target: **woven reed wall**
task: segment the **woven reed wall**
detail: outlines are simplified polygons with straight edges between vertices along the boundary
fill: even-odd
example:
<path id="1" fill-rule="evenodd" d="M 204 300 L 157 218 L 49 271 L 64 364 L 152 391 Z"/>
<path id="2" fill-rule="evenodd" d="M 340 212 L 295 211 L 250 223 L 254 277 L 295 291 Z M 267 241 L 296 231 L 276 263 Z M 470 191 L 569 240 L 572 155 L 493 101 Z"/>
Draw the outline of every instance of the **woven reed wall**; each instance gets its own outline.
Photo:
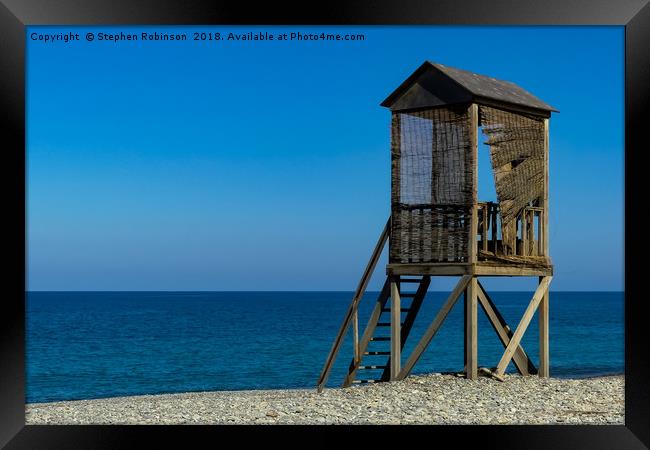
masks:
<path id="1" fill-rule="evenodd" d="M 391 137 L 392 173 L 390 263 L 464 262 L 468 260 L 468 252 L 474 164 L 470 147 L 470 120 L 467 107 L 456 108 L 448 107 L 415 112 L 396 112 L 392 114 Z"/>
<path id="2" fill-rule="evenodd" d="M 532 203 L 534 207 L 543 195 L 544 185 L 544 124 L 542 119 L 509 112 L 485 106 L 479 106 L 479 113 L 483 132 L 487 137 L 494 176 L 501 218 L 503 244 L 512 251 L 516 237 L 516 218 L 524 207 Z"/>

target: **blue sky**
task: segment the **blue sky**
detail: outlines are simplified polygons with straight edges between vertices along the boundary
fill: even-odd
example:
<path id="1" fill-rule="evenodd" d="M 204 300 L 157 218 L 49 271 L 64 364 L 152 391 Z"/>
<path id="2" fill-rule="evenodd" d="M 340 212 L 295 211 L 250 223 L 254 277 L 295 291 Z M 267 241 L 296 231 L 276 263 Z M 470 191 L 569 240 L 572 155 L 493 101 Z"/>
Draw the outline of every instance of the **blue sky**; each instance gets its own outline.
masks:
<path id="1" fill-rule="evenodd" d="M 550 244 L 555 269 L 554 290 L 622 290 L 624 269 L 624 102 L 624 29 L 613 27 L 222 27 L 30 27 L 27 32 L 27 265 L 29 290 L 354 290 L 390 210 L 389 112 L 378 104 L 426 59 L 516 82 L 561 111 L 550 119 Z M 237 42 L 191 40 L 193 31 L 244 32 L 248 31 L 364 33 L 365 41 Z M 86 42 L 86 32 L 187 32 L 190 40 L 183 42 Z M 494 195 L 485 147 L 480 156 L 480 191 L 483 201 Z M 62 33 L 79 32 L 81 41 L 48 43 L 30 40 L 31 33 Z M 487 288 L 506 290 L 529 289 L 534 280 L 489 279 Z M 379 288 L 384 271 L 381 265 L 369 288 Z M 431 289 L 447 289 L 452 280 L 439 280 Z"/>

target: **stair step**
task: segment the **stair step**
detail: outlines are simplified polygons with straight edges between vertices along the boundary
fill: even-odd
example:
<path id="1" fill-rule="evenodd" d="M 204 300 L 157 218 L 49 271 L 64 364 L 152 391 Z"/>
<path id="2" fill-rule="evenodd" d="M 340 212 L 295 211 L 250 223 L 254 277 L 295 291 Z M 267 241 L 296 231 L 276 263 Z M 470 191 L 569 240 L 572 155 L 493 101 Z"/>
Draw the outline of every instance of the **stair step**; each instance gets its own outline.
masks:
<path id="1" fill-rule="evenodd" d="M 363 355 L 390 355 L 390 351 L 366 351 L 368 352 L 364 352 Z"/>
<path id="2" fill-rule="evenodd" d="M 389 322 L 379 322 L 378 321 L 377 326 L 382 327 L 390 327 L 391 325 L 391 323 Z M 405 324 L 403 322 L 399 324 L 402 326 Z"/>
<path id="3" fill-rule="evenodd" d="M 374 383 L 378 382 L 381 380 L 371 379 L 357 379 L 352 381 L 353 384 L 359 384 Z"/>
<path id="4" fill-rule="evenodd" d="M 389 366 L 386 365 L 361 365 L 357 368 L 360 370 L 368 370 L 385 369 Z"/>
<path id="5" fill-rule="evenodd" d="M 390 341 L 390 337 L 386 336 L 387 337 L 381 336 L 377 336 L 379 337 L 372 337 L 371 336 L 370 341 Z"/>

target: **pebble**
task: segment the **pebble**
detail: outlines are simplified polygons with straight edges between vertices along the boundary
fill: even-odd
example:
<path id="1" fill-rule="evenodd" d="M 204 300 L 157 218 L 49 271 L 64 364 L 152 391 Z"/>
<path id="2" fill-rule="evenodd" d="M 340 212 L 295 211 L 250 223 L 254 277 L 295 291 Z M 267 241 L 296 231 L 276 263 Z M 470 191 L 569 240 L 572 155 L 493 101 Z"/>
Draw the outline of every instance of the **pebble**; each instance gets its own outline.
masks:
<path id="1" fill-rule="evenodd" d="M 476 381 L 445 374 L 429 374 L 409 377 L 402 381 L 338 388 L 329 388 L 320 393 L 313 389 L 226 391 L 152 395 L 33 404 L 26 404 L 26 424 L 321 424 L 537 424 L 624 424 L 624 376 L 612 376 L 582 379 L 541 378 L 533 376 L 506 375 L 503 383 L 482 376 Z"/>

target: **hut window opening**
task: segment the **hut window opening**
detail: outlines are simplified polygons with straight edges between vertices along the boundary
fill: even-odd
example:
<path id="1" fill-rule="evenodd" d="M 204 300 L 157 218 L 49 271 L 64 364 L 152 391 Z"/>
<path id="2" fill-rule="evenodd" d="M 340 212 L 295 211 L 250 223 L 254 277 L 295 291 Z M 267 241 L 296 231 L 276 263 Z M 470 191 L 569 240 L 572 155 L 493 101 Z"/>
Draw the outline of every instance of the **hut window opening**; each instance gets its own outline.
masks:
<path id="1" fill-rule="evenodd" d="M 501 247 L 499 253 L 506 255 L 532 256 L 539 254 L 540 244 L 539 240 L 541 215 L 539 200 L 543 193 L 544 171 L 544 128 L 542 119 L 480 105 L 479 110 L 482 134 L 487 138 L 485 142 L 489 148 L 492 169 L 499 207 L 499 218 Z"/>
<path id="2" fill-rule="evenodd" d="M 501 233 L 500 220 L 498 220 L 498 200 L 495 182 L 494 172 L 490 155 L 490 149 L 487 143 L 487 137 L 479 123 L 478 136 L 478 154 L 477 169 L 478 173 L 477 177 L 478 181 L 479 221 L 478 245 L 480 249 L 491 252 L 494 252 Z M 486 229 L 483 230 L 484 225 Z"/>

